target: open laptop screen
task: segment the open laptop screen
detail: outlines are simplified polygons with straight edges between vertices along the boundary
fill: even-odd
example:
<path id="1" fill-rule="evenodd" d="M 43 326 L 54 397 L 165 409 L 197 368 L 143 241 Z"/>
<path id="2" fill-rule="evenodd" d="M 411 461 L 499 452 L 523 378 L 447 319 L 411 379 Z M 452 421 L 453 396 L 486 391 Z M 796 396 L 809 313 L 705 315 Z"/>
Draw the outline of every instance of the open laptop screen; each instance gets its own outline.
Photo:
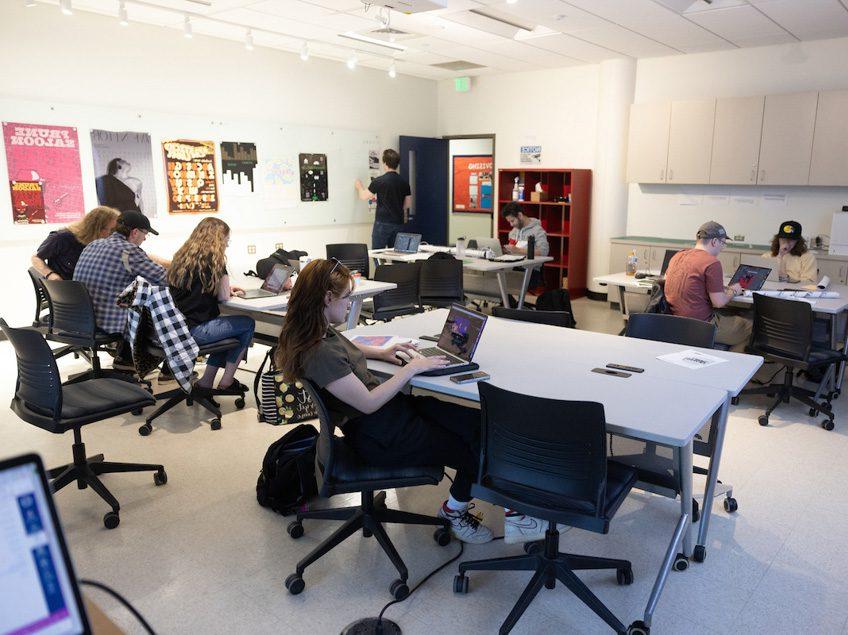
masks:
<path id="1" fill-rule="evenodd" d="M 61 635 L 77 635 L 88 632 L 88 626 L 70 559 L 61 532 L 40 459 L 35 455 L 26 455 L 0 463 L 0 634 L 23 633 Z"/>
<path id="2" fill-rule="evenodd" d="M 266 278 L 261 288 L 266 291 L 279 294 L 287 280 L 289 279 L 292 273 L 292 268 L 281 264 L 275 264 L 273 268 Z"/>
<path id="3" fill-rule="evenodd" d="M 670 261 L 674 255 L 681 250 L 666 249 L 660 272 L 660 275 L 665 275 L 669 265 Z"/>
<path id="4" fill-rule="evenodd" d="M 468 362 L 472 360 L 475 351 L 480 340 L 487 316 L 454 304 L 451 308 L 438 341 L 438 347 Z"/>
<path id="5" fill-rule="evenodd" d="M 421 238 L 421 234 L 405 233 L 401 232 L 396 235 L 394 250 L 409 253 L 417 253 Z"/>
<path id="6" fill-rule="evenodd" d="M 770 268 L 747 265 L 740 265 L 737 269 L 730 281 L 730 286 L 738 282 L 743 290 L 755 291 L 760 290 L 767 279 L 771 270 Z"/>

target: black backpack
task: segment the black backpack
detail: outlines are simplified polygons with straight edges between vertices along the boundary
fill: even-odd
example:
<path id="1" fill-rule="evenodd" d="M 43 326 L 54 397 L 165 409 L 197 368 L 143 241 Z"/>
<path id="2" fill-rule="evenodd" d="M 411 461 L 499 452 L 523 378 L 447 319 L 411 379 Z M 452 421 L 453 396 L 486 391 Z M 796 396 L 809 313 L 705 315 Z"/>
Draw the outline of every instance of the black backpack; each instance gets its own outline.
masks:
<path id="1" fill-rule="evenodd" d="M 292 265 L 290 261 L 297 261 L 302 256 L 308 255 L 307 252 L 298 250 L 288 251 L 282 249 L 278 249 L 268 257 L 258 260 L 256 264 L 256 276 L 265 279 L 276 264 L 282 264 L 288 266 Z"/>
<path id="2" fill-rule="evenodd" d="M 648 303 L 644 311 L 645 313 L 672 314 L 672 312 L 664 293 L 664 281 L 653 281 L 653 282 Z"/>
<path id="3" fill-rule="evenodd" d="M 315 475 L 315 447 L 319 432 L 311 425 L 302 424 L 295 427 L 269 447 L 264 458 L 261 471 L 256 486 L 257 500 L 261 506 L 270 508 L 284 516 L 297 511 L 306 504 L 308 500 L 318 494 L 317 481 Z"/>

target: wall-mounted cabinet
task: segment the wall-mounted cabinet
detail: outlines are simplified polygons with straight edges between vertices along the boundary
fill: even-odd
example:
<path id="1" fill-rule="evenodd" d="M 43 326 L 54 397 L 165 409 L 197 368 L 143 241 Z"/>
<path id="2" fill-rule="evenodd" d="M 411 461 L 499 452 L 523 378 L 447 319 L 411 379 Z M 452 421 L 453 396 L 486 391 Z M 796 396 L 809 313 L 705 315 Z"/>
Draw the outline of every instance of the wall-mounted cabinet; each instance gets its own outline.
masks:
<path id="1" fill-rule="evenodd" d="M 820 92 L 817 112 L 809 180 L 809 185 L 832 186 L 848 186 L 848 91 Z"/>
<path id="2" fill-rule="evenodd" d="M 809 181 L 810 162 L 816 116 L 818 93 L 809 92 L 786 95 L 768 95 L 765 99 L 757 183 L 762 184 L 789 185 L 807 185 Z"/>
<path id="3" fill-rule="evenodd" d="M 764 104 L 764 96 L 739 98 L 718 99 L 716 103 L 712 155 L 710 173 L 710 183 L 723 184 L 756 184 Z"/>
<path id="4" fill-rule="evenodd" d="M 656 103 L 635 104 L 630 108 L 629 147 L 627 168 L 628 180 L 632 182 L 649 183 L 665 183 L 669 143 L 669 128 L 671 112 L 671 102 L 660 102 Z"/>
<path id="5" fill-rule="evenodd" d="M 670 120 L 666 182 L 671 183 L 709 184 L 715 113 L 716 99 L 708 100 L 672 102 Z"/>

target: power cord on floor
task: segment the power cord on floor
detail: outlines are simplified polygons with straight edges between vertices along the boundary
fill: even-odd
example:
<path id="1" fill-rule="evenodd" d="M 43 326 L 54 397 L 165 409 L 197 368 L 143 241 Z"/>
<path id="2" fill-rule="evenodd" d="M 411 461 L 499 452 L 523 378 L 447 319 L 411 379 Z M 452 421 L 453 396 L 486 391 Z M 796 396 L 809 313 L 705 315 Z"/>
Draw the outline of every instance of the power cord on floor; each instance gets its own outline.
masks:
<path id="1" fill-rule="evenodd" d="M 155 631 L 150 626 L 146 620 L 142 616 L 132 605 L 132 604 L 117 592 L 106 585 L 96 581 L 85 579 L 80 579 L 78 584 L 91 586 L 99 589 L 110 595 L 120 603 L 134 616 L 149 635 L 155 635 Z"/>

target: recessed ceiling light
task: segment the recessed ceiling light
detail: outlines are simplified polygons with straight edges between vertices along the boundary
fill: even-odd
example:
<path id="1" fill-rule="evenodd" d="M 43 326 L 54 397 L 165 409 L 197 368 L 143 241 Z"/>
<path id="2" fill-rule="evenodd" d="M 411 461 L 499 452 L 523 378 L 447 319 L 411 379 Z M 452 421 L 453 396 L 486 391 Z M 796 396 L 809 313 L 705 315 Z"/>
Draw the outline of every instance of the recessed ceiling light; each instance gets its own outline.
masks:
<path id="1" fill-rule="evenodd" d="M 249 51 L 254 51 L 254 40 L 252 30 L 248 28 L 245 35 L 245 49 Z"/>
<path id="2" fill-rule="evenodd" d="M 303 42 L 300 52 L 300 56 L 301 60 L 306 61 L 309 59 L 310 52 L 309 49 L 308 42 Z"/>
<path id="3" fill-rule="evenodd" d="M 355 69 L 358 61 L 356 55 L 351 55 L 353 56 L 349 57 L 346 63 L 348 69 L 353 70 Z"/>
<path id="4" fill-rule="evenodd" d="M 394 61 L 393 61 L 390 66 L 388 72 L 388 76 L 393 79 L 397 77 L 396 65 Z"/>
<path id="5" fill-rule="evenodd" d="M 71 0 L 60 0 L 60 9 L 63 14 L 68 16 L 73 15 L 73 12 Z"/>
<path id="6" fill-rule="evenodd" d="M 190 16 L 186 15 L 184 17 L 184 24 L 183 29 L 184 33 L 184 37 L 189 39 L 193 37 L 193 32 L 191 20 Z"/>
<path id="7" fill-rule="evenodd" d="M 128 26 L 129 22 L 125 0 L 119 0 L 118 17 L 120 26 Z"/>

